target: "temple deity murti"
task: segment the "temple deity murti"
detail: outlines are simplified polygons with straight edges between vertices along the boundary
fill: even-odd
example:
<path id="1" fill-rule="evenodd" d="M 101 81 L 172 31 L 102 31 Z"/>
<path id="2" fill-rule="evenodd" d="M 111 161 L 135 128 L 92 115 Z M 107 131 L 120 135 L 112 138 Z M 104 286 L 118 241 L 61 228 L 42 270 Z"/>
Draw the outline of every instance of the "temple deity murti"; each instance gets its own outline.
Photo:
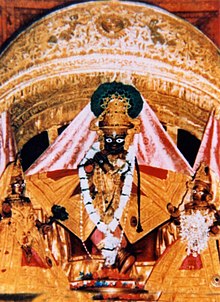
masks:
<path id="1" fill-rule="evenodd" d="M 0 300 L 43 301 L 119 301 L 218 302 L 220 291 L 220 248 L 219 244 L 220 228 L 220 162 L 219 158 L 220 132 L 220 83 L 219 51 L 211 41 L 190 24 L 166 11 L 144 3 L 117 1 L 91 1 L 60 8 L 37 21 L 17 36 L 0 54 L 0 72 L 1 76 L 0 95 Z"/>

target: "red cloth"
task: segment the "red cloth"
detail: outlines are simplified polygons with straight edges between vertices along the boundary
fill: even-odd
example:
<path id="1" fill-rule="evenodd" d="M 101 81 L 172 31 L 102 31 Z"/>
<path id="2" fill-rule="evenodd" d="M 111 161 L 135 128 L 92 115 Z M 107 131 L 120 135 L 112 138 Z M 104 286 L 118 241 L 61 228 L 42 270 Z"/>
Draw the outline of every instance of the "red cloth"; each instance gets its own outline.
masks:
<path id="1" fill-rule="evenodd" d="M 43 261 L 36 251 L 32 248 L 29 250 L 31 254 L 28 254 L 24 251 L 26 250 L 22 248 L 22 253 L 21 266 L 31 266 L 45 268 L 45 269 L 49 268 L 47 264 L 43 262 Z"/>
<path id="2" fill-rule="evenodd" d="M 187 256 L 186 257 L 183 261 L 180 268 L 178 269 L 183 270 L 198 270 L 202 268 L 203 267 L 201 259 L 201 257 L 202 256 L 198 255 L 195 257 L 191 254 Z"/>
<path id="3" fill-rule="evenodd" d="M 151 166 L 140 165 L 140 171 L 144 173 L 149 175 L 154 176 L 161 179 L 165 179 L 167 178 L 168 170 L 166 170 L 158 168 L 150 167 Z"/>

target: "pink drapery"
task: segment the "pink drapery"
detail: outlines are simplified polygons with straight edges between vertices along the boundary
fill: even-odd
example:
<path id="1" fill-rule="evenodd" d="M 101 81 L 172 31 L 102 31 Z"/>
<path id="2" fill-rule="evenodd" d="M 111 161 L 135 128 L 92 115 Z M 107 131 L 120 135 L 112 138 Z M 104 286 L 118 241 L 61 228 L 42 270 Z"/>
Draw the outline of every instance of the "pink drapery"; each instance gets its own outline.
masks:
<path id="1" fill-rule="evenodd" d="M 33 164 L 25 173 L 27 175 L 33 175 L 33 174 L 51 171 L 67 169 L 77 169 L 77 165 L 79 164 L 83 157 L 86 152 L 97 138 L 96 133 L 89 130 L 90 122 L 94 117 L 90 109 L 90 104 L 88 104 L 77 116 L 54 142 L 46 150 Z"/>
<path id="2" fill-rule="evenodd" d="M 189 164 L 178 149 L 170 137 L 164 129 L 161 124 L 156 115 L 147 103 L 145 102 L 143 109 L 140 116 L 142 122 L 141 131 L 137 136 L 136 134 L 135 143 L 137 146 L 137 158 L 140 165 L 144 165 L 158 168 L 186 174 L 191 175 L 193 174 L 193 171 Z"/>
<path id="3" fill-rule="evenodd" d="M 44 172 L 67 169 L 76 169 L 86 152 L 97 138 L 96 132 L 89 130 L 90 122 L 94 117 L 90 109 L 90 104 L 88 104 L 78 115 L 55 141 L 33 164 L 26 172 L 26 175 L 31 175 Z M 136 135 L 134 143 L 137 147 L 137 157 L 139 164 L 186 174 L 191 175 L 193 174 L 193 170 L 163 128 L 155 114 L 146 102 L 145 102 L 140 116 L 142 123 L 140 134 Z"/>
<path id="4" fill-rule="evenodd" d="M 197 155 L 193 169 L 195 171 L 197 170 L 201 162 L 205 162 L 218 178 L 220 181 L 220 120 L 215 119 L 215 115 L 214 110 L 210 115 L 208 122 L 205 129 L 199 150 L 197 154 Z"/>
<path id="5" fill-rule="evenodd" d="M 0 177 L 1 177 L 8 163 L 9 163 L 15 160 L 16 155 L 16 151 L 17 151 L 14 137 L 10 122 L 10 116 L 8 112 L 3 112 L 0 117 Z"/>

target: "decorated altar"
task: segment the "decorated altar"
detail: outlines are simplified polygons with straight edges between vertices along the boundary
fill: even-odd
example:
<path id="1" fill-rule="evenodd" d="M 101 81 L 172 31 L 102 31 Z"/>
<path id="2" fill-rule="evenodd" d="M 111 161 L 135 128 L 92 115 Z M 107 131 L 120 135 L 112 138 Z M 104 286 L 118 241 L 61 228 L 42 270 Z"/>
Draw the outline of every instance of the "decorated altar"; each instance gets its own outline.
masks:
<path id="1" fill-rule="evenodd" d="M 0 89 L 0 257 L 0 289 L 4 299 L 18 299 L 38 301 L 87 301 L 98 300 L 121 301 L 167 301 L 171 302 L 208 301 L 217 302 L 220 291 L 219 240 L 220 217 L 219 108 L 219 70 L 217 50 L 213 45 L 191 26 L 163 11 L 146 5 L 116 1 L 101 1 L 75 5 L 59 10 L 44 18 L 18 37 L 1 56 L 2 85 Z M 178 131 L 184 129 L 202 141 L 192 167 L 178 148 Z M 31 137 L 39 134 L 47 132 L 49 144 L 36 160 L 25 170 L 24 147 Z M 58 135 L 59 126 L 65 126 L 65 130 Z"/>

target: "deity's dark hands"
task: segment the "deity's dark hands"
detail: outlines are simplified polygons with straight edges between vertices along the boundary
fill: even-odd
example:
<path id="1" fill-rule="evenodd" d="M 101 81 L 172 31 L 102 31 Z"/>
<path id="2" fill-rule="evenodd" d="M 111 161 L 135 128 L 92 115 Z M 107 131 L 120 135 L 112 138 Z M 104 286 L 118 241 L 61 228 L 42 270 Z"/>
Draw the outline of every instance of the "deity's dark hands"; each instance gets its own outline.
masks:
<path id="1" fill-rule="evenodd" d="M 95 163 L 99 165 L 102 170 L 106 173 L 114 168 L 112 164 L 110 164 L 109 159 L 108 161 L 107 155 L 102 152 L 98 152 L 94 155 L 93 159 Z"/>

